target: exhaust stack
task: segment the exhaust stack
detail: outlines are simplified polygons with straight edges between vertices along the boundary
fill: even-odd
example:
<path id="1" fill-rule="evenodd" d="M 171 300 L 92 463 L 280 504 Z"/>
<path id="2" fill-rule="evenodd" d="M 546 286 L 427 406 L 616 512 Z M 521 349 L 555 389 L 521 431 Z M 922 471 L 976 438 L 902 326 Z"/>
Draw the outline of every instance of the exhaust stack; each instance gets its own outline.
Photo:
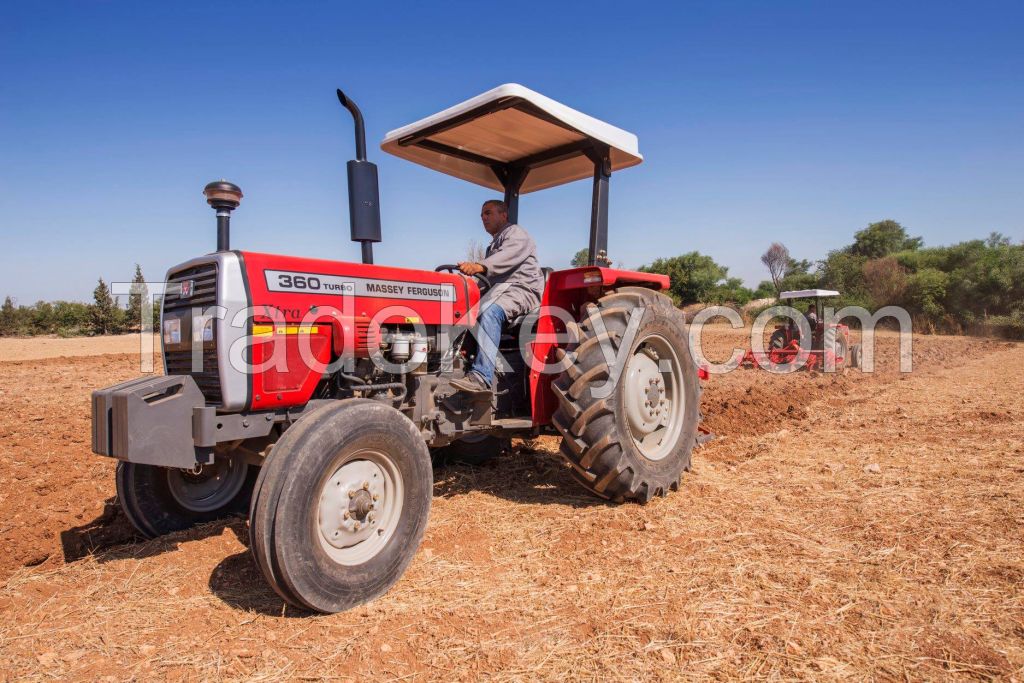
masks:
<path id="1" fill-rule="evenodd" d="M 239 206 L 243 195 L 241 189 L 236 185 L 223 179 L 207 184 L 203 191 L 209 205 L 215 209 L 217 218 L 217 252 L 230 250 L 229 240 L 230 222 L 230 213 Z"/>
<path id="2" fill-rule="evenodd" d="M 347 162 L 347 171 L 350 223 L 351 239 L 361 243 L 362 251 L 362 263 L 373 264 L 372 243 L 381 241 L 381 226 L 377 166 L 366 159 L 365 129 L 362 114 L 354 102 L 338 88 L 337 95 L 339 102 L 352 114 L 355 126 L 356 158 Z"/>

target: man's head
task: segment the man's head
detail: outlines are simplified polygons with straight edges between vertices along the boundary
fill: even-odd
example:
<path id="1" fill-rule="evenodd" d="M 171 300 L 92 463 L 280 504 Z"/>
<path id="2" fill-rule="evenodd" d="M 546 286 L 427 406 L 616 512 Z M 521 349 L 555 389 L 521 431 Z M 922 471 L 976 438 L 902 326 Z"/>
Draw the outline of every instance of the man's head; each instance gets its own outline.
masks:
<path id="1" fill-rule="evenodd" d="M 504 201 L 498 200 L 489 200 L 483 203 L 481 214 L 481 220 L 486 231 L 491 235 L 495 235 L 508 224 L 508 208 Z"/>

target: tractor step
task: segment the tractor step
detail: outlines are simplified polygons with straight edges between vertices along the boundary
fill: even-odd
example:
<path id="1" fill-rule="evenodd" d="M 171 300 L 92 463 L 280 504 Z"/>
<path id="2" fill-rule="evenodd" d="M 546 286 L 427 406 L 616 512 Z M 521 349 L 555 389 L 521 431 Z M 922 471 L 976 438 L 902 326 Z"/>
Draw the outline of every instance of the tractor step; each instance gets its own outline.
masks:
<path id="1" fill-rule="evenodd" d="M 506 429 L 530 429 L 535 425 L 531 419 L 507 418 L 495 419 L 491 421 L 491 426 Z"/>

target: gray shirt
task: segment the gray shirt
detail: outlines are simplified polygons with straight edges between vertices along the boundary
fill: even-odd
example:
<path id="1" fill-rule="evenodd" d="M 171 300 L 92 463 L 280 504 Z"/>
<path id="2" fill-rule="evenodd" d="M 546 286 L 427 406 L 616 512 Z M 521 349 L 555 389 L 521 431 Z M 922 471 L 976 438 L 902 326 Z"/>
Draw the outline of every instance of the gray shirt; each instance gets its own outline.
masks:
<path id="1" fill-rule="evenodd" d="M 501 307 L 509 321 L 538 307 L 544 287 L 544 278 L 536 257 L 536 247 L 534 241 L 524 229 L 515 224 L 509 224 L 494 236 L 486 251 L 486 257 L 479 262 L 485 269 L 485 274 L 492 284 L 492 289 L 484 296 L 485 302 L 492 302 Z"/>

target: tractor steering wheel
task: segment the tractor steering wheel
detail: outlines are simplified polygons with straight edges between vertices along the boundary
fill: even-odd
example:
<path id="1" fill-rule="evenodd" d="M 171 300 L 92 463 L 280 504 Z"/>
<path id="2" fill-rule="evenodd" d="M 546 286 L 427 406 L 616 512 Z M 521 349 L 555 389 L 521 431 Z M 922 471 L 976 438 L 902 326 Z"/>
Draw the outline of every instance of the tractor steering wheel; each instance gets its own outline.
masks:
<path id="1" fill-rule="evenodd" d="M 479 280 L 481 285 L 482 285 L 481 292 L 484 292 L 490 289 L 492 285 L 489 279 L 481 273 L 473 276 Z M 444 264 L 436 267 L 435 272 L 447 271 L 450 272 L 460 272 L 457 264 Z"/>

